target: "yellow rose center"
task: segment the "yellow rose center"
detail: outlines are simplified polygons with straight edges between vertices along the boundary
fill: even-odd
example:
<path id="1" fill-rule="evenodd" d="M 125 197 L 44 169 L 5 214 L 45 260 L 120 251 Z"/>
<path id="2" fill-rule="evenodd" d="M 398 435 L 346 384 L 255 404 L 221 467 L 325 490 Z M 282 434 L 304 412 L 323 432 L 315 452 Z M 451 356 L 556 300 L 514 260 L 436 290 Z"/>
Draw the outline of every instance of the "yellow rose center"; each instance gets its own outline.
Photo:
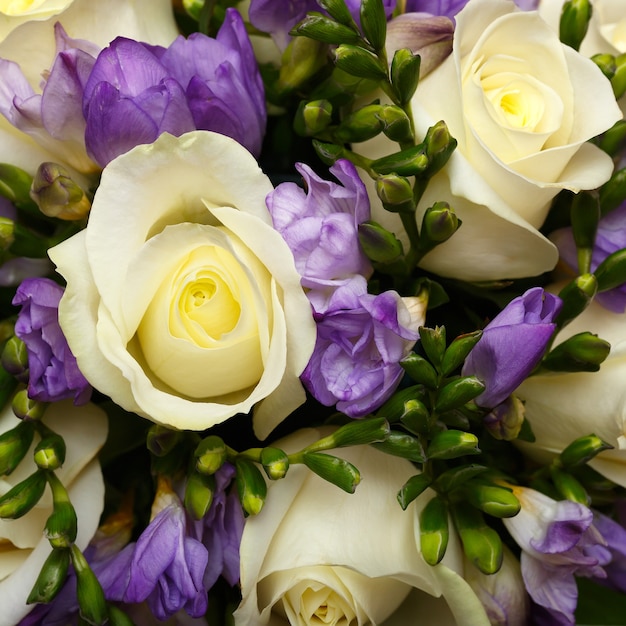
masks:
<path id="1" fill-rule="evenodd" d="M 0 0 L 0 13 L 10 16 L 17 16 L 29 13 L 41 7 L 47 0 Z"/>

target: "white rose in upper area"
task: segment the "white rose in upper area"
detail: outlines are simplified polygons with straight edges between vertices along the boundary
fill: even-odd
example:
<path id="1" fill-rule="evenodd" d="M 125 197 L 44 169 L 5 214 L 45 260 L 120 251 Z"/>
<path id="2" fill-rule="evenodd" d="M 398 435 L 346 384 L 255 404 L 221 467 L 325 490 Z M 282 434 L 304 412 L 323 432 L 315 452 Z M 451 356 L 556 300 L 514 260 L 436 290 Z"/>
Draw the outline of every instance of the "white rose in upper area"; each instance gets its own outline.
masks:
<path id="1" fill-rule="evenodd" d="M 0 0 L 0 42 L 6 38 L 14 29 L 23 24 L 30 21 L 35 21 L 46 20 L 58 15 L 68 8 L 75 0 Z"/>
<path id="2" fill-rule="evenodd" d="M 96 456 L 105 441 L 107 433 L 107 420 L 104 411 L 92 404 L 75 407 L 70 400 L 49 405 L 42 421 L 65 439 L 67 453 L 64 465 L 55 473 L 66 488 L 78 517 L 78 532 L 76 543 L 81 549 L 85 548 L 95 533 L 104 504 L 104 486 L 100 466 Z M 49 542 L 43 535 L 46 520 L 52 512 L 52 499 L 47 487 L 43 497 L 34 508 L 18 520 L 0 520 L 0 542 L 2 546 L 2 557 L 0 561 L 0 626 L 14 626 L 32 609 L 33 605 L 26 605 L 26 601 L 44 562 L 51 550 Z M 17 469 L 9 475 L 0 477 L 0 496 L 36 470 L 32 452 L 38 440 L 36 435 L 33 445 Z M 18 421 L 8 403 L 0 414 L 0 432 L 4 433 L 17 425 Z"/>
<path id="3" fill-rule="evenodd" d="M 411 105 L 418 137 L 423 137 L 429 127 L 443 118 L 459 145 L 445 168 L 432 178 L 415 216 L 420 224 L 424 210 L 438 200 L 448 201 L 464 223 L 456 234 L 424 257 L 421 266 L 438 274 L 471 281 L 533 276 L 553 268 L 558 258 L 555 246 L 538 232 L 554 196 L 561 190 L 595 189 L 610 177 L 613 167 L 610 157 L 586 141 L 611 127 L 621 116 L 609 83 L 594 63 L 563 44 L 537 13 L 521 11 L 509 0 L 471 0 L 457 16 L 452 55 L 420 82 Z M 379 202 L 373 199 L 373 219 L 403 235 L 398 216 L 384 211 Z M 391 143 L 379 141 L 364 145 L 363 154 L 370 157 L 389 152 Z"/>
<path id="4" fill-rule="evenodd" d="M 341 449 L 338 454 L 359 468 L 362 479 L 354 494 L 349 494 L 324 481 L 303 466 L 292 466 L 280 484 L 270 482 L 265 506 L 261 513 L 246 520 L 240 550 L 242 601 L 234 615 L 236 626 L 270 626 L 332 624 L 403 626 L 424 624 L 476 626 L 490 624 L 483 606 L 464 578 L 463 552 L 453 531 L 443 562 L 433 568 L 423 561 L 419 548 L 419 513 L 432 495 L 424 494 L 403 511 L 396 500 L 397 491 L 416 470 L 410 462 L 378 451 L 368 446 Z M 288 452 L 298 451 L 324 434 L 314 429 L 298 432 L 275 444 Z"/>
<path id="5" fill-rule="evenodd" d="M 264 438 L 285 417 L 306 399 L 299 378 L 313 351 L 317 329 L 289 247 L 274 228 L 264 200 L 273 187 L 248 150 L 226 136 L 204 131 L 195 131 L 177 138 L 164 133 L 151 145 L 141 145 L 112 161 L 104 170 L 86 229 L 49 251 L 68 285 L 59 307 L 59 322 L 82 372 L 90 383 L 124 408 L 159 423 L 182 429 L 203 430 L 256 406 L 254 423 L 257 436 Z"/>
<path id="6" fill-rule="evenodd" d="M 574 439 L 594 433 L 616 448 L 602 453 L 589 463 L 594 469 L 626 488 L 626 387 L 624 383 L 626 375 L 626 314 L 614 313 L 593 302 L 585 312 L 564 328 L 557 337 L 557 344 L 580 332 L 589 331 L 608 341 L 611 345 L 611 352 L 597 373 L 554 373 L 531 376 L 515 392 L 525 403 L 526 416 L 537 439 L 533 444 L 519 444 L 523 451 L 538 460 L 545 460 L 559 453 Z"/>

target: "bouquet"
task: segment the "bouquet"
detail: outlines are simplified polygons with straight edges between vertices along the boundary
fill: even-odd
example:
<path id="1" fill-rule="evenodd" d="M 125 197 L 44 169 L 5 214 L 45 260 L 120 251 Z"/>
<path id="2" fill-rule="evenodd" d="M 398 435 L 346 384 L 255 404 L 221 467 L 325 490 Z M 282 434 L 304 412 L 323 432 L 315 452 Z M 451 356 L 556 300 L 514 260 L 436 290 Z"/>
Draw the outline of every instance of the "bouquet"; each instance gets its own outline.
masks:
<path id="1" fill-rule="evenodd" d="M 626 580 L 626 316 L 626 6 L 622 0 L 42 0 L 0 2 L 0 626 L 89 624 L 332 625 L 456 624 L 460 626 L 624 623 Z"/>

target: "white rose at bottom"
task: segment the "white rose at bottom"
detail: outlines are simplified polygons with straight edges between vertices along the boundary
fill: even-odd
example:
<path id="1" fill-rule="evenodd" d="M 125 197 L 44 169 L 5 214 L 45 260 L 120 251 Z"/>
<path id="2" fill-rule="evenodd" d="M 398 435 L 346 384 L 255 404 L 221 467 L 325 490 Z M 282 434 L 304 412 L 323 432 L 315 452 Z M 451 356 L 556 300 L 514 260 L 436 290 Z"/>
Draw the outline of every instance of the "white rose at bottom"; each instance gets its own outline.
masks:
<path id="1" fill-rule="evenodd" d="M 348 494 L 319 478 L 302 465 L 292 466 L 284 479 L 269 486 L 265 507 L 258 516 L 247 518 L 240 549 L 242 602 L 234 615 L 236 626 L 284 625 L 311 626 L 315 625 L 360 626 L 383 623 L 387 626 L 462 624 L 466 626 L 488 626 L 489 622 L 482 605 L 464 578 L 463 554 L 456 537 L 452 536 L 443 562 L 434 568 L 426 564 L 420 555 L 418 515 L 431 496 L 424 494 L 403 511 L 396 500 L 397 491 L 416 471 L 411 462 L 387 455 L 367 446 L 341 449 L 338 454 L 359 468 L 362 480 L 354 494 Z M 276 445 L 289 452 L 298 451 L 322 435 L 318 430 L 299 431 Z"/>
<path id="2" fill-rule="evenodd" d="M 43 419 L 46 425 L 64 438 L 67 448 L 66 460 L 63 467 L 55 473 L 67 489 L 78 518 L 78 531 L 76 543 L 83 550 L 96 532 L 104 503 L 104 485 L 99 462 L 96 457 L 106 438 L 107 432 L 107 420 L 104 411 L 91 403 L 77 408 L 69 401 L 51 404 Z M 0 626 L 14 626 L 34 607 L 25 603 L 46 558 L 51 552 L 50 544 L 43 534 L 45 523 L 52 510 L 52 499 L 47 487 L 44 495 L 37 505 L 23 517 L 16 520 L 0 520 Z M 15 471 L 8 476 L 0 477 L 0 496 L 38 469 L 33 461 L 33 449 L 39 439 L 35 434 L 35 442 Z M 19 423 L 13 413 L 10 403 L 0 412 L 0 433 L 8 431 Z"/>

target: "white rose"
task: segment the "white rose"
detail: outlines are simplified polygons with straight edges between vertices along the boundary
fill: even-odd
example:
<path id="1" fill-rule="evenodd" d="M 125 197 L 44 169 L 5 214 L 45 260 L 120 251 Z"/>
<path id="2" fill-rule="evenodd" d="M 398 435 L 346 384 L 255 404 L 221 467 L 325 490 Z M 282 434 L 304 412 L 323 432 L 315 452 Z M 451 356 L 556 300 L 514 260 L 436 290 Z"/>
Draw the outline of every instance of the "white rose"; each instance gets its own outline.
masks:
<path id="1" fill-rule="evenodd" d="M 545 219 L 551 199 L 562 189 L 576 190 L 597 188 L 611 176 L 613 166 L 610 157 L 586 141 L 611 127 L 621 116 L 608 81 L 593 62 L 560 43 L 554 31 L 534 12 L 519 11 L 511 0 L 471 0 L 457 16 L 452 55 L 420 82 L 412 106 L 418 138 L 442 118 L 459 144 L 445 168 L 431 180 L 416 215 L 418 225 L 426 208 L 441 199 L 450 203 L 464 223 L 456 234 L 424 257 L 421 266 L 439 274 L 472 281 L 533 276 L 553 268 L 558 258 L 555 246 L 537 231 Z M 397 215 L 385 212 L 374 199 L 373 218 L 399 233 L 403 232 Z M 381 156 L 382 142 L 362 150 L 366 156 Z M 388 153 L 390 144 L 386 141 L 384 149 Z"/>
<path id="2" fill-rule="evenodd" d="M 104 170 L 86 229 L 49 251 L 68 285 L 59 308 L 59 321 L 86 380 L 126 409 L 173 428 L 203 430 L 257 405 L 254 422 L 257 435 L 263 438 L 306 397 L 298 378 L 308 362 L 315 343 L 316 327 L 290 249 L 273 226 L 264 199 L 273 187 L 248 151 L 229 137 L 204 131 L 195 131 L 177 138 L 164 133 L 153 144 L 139 146 L 111 162 Z"/>
<path id="3" fill-rule="evenodd" d="M 428 566 L 420 555 L 418 515 L 430 496 L 424 494 L 403 511 L 396 500 L 397 491 L 416 471 L 411 462 L 387 455 L 367 446 L 341 449 L 340 455 L 359 468 L 362 479 L 354 494 L 349 494 L 324 481 L 302 466 L 292 466 L 281 483 L 269 483 L 266 503 L 260 514 L 246 520 L 240 548 L 242 601 L 234 615 L 236 626 L 336 624 L 403 626 L 407 624 L 459 624 L 469 626 L 490 624 L 482 605 L 463 577 L 463 554 L 457 538 L 452 533 L 444 561 L 435 567 Z M 288 452 L 296 451 L 320 437 L 320 431 L 300 431 L 275 444 Z"/>
<path id="4" fill-rule="evenodd" d="M 31 21 L 47 20 L 61 13 L 71 5 L 74 0 L 0 0 L 0 42 L 6 38 L 13 30 L 22 24 Z"/>
<path id="5" fill-rule="evenodd" d="M 76 407 L 69 401 L 50 404 L 43 419 L 44 423 L 64 438 L 68 450 L 64 466 L 55 473 L 67 489 L 78 518 L 78 532 L 76 543 L 81 549 L 85 548 L 95 533 L 104 504 L 104 486 L 99 463 L 96 456 L 107 436 L 107 420 L 104 411 L 92 404 Z M 16 520 L 0 520 L 0 542 L 2 546 L 2 557 L 0 563 L 0 626 L 14 626 L 32 609 L 32 605 L 26 605 L 26 601 L 44 562 L 51 550 L 49 542 L 43 535 L 45 523 L 52 511 L 52 500 L 48 487 L 37 505 L 24 516 Z M 36 436 L 32 447 L 15 471 L 9 475 L 0 478 L 0 495 L 37 470 L 33 458 L 33 450 L 38 440 Z M 16 426 L 18 422 L 13 413 L 9 402 L 0 415 L 0 432 L 4 432 Z"/>
<path id="6" fill-rule="evenodd" d="M 611 351 L 597 373 L 558 373 L 533 376 L 525 381 L 515 393 L 525 402 L 526 417 L 529 421 L 536 438 L 533 444 L 520 444 L 525 452 L 540 460 L 545 460 L 559 453 L 574 439 L 594 433 L 616 448 L 603 452 L 590 462 L 591 466 L 605 476 L 626 488 L 626 388 L 624 381 L 626 374 L 626 314 L 613 313 L 593 302 L 585 312 L 568 325 L 557 337 L 558 343 L 579 332 L 589 331 L 608 341 L 611 345 Z"/>

